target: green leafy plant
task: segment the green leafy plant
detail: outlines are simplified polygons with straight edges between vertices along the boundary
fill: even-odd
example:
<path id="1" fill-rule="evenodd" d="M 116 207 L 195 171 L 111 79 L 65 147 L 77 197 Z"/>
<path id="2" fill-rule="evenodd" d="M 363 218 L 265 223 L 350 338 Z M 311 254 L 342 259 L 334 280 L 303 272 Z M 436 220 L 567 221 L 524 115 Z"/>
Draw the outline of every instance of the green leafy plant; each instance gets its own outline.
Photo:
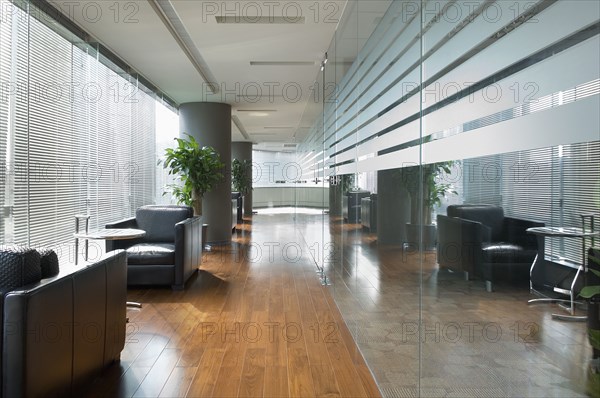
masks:
<path id="1" fill-rule="evenodd" d="M 244 195 L 248 194 L 252 189 L 252 165 L 251 161 L 247 160 L 242 160 L 234 159 L 232 162 L 232 189 Z"/>
<path id="2" fill-rule="evenodd" d="M 588 372 L 587 389 L 591 396 L 597 396 L 600 389 L 600 284 L 598 284 L 600 280 L 600 271 L 591 267 L 592 262 L 600 267 L 600 258 L 590 254 L 598 250 L 591 250 L 589 256 L 589 266 L 587 270 L 591 273 L 586 279 L 586 284 L 578 295 L 588 300 L 587 319 L 587 330 L 588 340 L 592 348 L 593 355 L 588 367 Z"/>
<path id="3" fill-rule="evenodd" d="M 588 299 L 596 299 L 600 298 L 600 285 L 586 285 L 580 290 L 579 296 Z M 600 271 L 589 267 L 588 271 L 592 273 L 600 279 Z M 600 259 L 594 256 L 589 256 L 590 261 L 600 265 Z"/>
<path id="4" fill-rule="evenodd" d="M 223 180 L 224 176 L 222 172 L 225 165 L 221 161 L 220 156 L 213 147 L 207 146 L 201 147 L 194 137 L 186 134 L 188 138 L 175 138 L 177 144 L 175 148 L 170 148 L 166 149 L 163 164 L 164 168 L 169 169 L 169 174 L 178 176 L 182 185 L 172 184 L 168 187 L 179 203 L 193 205 L 196 215 L 202 215 L 201 203 L 204 194 L 211 191 L 215 186 Z"/>
<path id="5" fill-rule="evenodd" d="M 458 194 L 452 184 L 443 182 L 442 175 L 451 173 L 451 168 L 455 162 L 448 161 L 418 166 L 413 166 L 400 169 L 400 175 L 401 183 L 405 186 L 409 193 L 411 198 L 411 220 L 413 224 L 429 225 L 432 221 L 431 218 L 433 207 L 441 204 L 441 199 L 451 194 Z M 422 189 L 423 211 L 421 217 L 419 215 L 419 205 L 421 188 Z"/>

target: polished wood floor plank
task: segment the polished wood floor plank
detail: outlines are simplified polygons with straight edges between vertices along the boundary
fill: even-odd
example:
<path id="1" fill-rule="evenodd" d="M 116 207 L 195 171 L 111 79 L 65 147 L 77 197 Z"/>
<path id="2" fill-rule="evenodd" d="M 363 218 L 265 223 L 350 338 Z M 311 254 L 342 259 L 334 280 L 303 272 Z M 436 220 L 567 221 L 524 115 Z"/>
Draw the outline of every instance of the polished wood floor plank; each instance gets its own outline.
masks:
<path id="1" fill-rule="evenodd" d="M 192 380 L 197 371 L 197 367 L 174 367 L 158 397 L 173 398 L 185 397 L 187 393 Z"/>
<path id="2" fill-rule="evenodd" d="M 265 368 L 265 379 L 264 392 L 263 394 L 265 398 L 277 398 L 289 396 L 288 377 L 288 370 L 287 366 L 273 366 L 267 365 Z"/>
<path id="3" fill-rule="evenodd" d="M 339 397 L 340 395 L 339 389 L 337 385 L 336 377 L 331 365 L 311 365 L 311 370 L 315 393 L 315 397 Z"/>
<path id="4" fill-rule="evenodd" d="M 299 344 L 288 344 L 288 371 L 289 393 L 289 397 L 311 397 L 315 396 L 314 386 L 306 349 Z M 290 345 L 296 345 L 296 347 L 290 347 Z"/>
<path id="5" fill-rule="evenodd" d="M 367 395 L 362 382 L 354 366 L 352 358 L 346 348 L 344 343 L 341 340 L 337 339 L 331 342 L 327 341 L 326 344 L 330 356 L 334 371 L 340 390 L 340 394 L 344 396 L 367 397 Z"/>
<path id="6" fill-rule="evenodd" d="M 177 349 L 164 349 L 150 370 L 145 378 L 132 397 L 158 397 L 163 389 L 169 377 L 181 355 L 181 350 Z"/>
<path id="7" fill-rule="evenodd" d="M 243 357 L 239 361 L 240 365 L 227 367 L 228 366 L 221 366 L 215 387 L 212 394 L 213 397 L 220 397 L 224 398 L 231 397 L 237 397 L 240 390 L 242 366 L 243 366 Z"/>
<path id="8" fill-rule="evenodd" d="M 263 396 L 265 377 L 265 349 L 261 348 L 251 348 L 246 350 L 246 352 L 244 364 L 238 396 L 241 397 L 259 397 Z"/>
<path id="9" fill-rule="evenodd" d="M 200 362 L 189 389 L 187 395 L 191 397 L 211 397 L 216 384 L 221 363 L 224 353 L 224 348 L 208 348 L 205 352 Z"/>
<path id="10" fill-rule="evenodd" d="M 191 337 L 196 327 L 198 326 L 199 320 L 197 316 L 193 314 L 188 313 L 176 330 L 176 333 L 173 334 L 167 344 L 166 348 L 176 348 L 185 346 L 187 342 Z"/>

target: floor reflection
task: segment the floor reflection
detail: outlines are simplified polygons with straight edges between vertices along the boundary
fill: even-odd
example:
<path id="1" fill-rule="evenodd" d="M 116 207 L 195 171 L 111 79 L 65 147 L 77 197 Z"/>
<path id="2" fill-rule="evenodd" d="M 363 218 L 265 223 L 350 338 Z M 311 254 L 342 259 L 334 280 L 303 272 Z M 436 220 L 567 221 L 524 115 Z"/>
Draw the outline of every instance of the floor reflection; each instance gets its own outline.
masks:
<path id="1" fill-rule="evenodd" d="M 470 397 L 569 397 L 586 396 L 587 366 L 591 356 L 584 323 L 571 323 L 552 320 L 551 313 L 559 311 L 555 305 L 527 305 L 530 294 L 526 286 L 498 285 L 493 293 L 486 292 L 483 280 L 465 281 L 463 275 L 438 268 L 435 251 L 424 252 L 403 251 L 400 245 L 377 246 L 377 237 L 357 224 L 346 224 L 338 217 L 324 217 L 307 214 L 296 217 L 297 227 L 307 240 L 334 247 L 328 253 L 330 261 L 324 261 L 323 265 L 332 284 L 329 289 L 378 383 L 383 395 L 388 397 L 443 396 Z"/>

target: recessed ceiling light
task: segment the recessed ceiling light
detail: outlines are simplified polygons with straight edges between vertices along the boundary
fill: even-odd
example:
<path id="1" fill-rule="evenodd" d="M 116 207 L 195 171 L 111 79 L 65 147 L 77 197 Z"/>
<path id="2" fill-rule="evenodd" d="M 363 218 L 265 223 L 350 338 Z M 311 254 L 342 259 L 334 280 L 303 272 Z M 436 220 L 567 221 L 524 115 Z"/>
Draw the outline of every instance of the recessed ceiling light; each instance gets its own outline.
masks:
<path id="1" fill-rule="evenodd" d="M 269 113 L 265 112 L 249 112 L 248 115 L 254 117 L 265 117 L 269 116 Z"/>
<path id="2" fill-rule="evenodd" d="M 292 129 L 295 127 L 289 126 L 265 126 L 262 128 L 267 129 Z"/>

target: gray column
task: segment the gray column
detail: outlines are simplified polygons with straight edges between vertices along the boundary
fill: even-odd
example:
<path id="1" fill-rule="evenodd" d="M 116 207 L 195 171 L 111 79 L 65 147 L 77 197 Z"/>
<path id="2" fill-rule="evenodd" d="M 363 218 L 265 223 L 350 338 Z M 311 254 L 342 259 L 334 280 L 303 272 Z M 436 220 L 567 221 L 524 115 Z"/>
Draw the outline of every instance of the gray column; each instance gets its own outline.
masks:
<path id="1" fill-rule="evenodd" d="M 386 245 L 389 244 L 401 244 L 406 242 L 405 224 L 410 221 L 410 196 L 407 190 L 400 183 L 398 176 L 398 169 L 384 170 L 377 172 L 378 197 L 377 210 L 377 232 L 378 244 Z"/>
<path id="2" fill-rule="evenodd" d="M 206 242 L 216 244 L 230 242 L 232 234 L 231 221 L 232 214 L 231 203 L 231 106 L 227 104 L 203 102 L 181 104 L 179 110 L 180 135 L 188 134 L 194 137 L 201 146 L 211 146 L 219 153 L 222 161 L 225 165 L 224 173 L 226 179 L 210 192 L 204 195 L 202 213 L 203 223 L 209 224 Z"/>
<path id="3" fill-rule="evenodd" d="M 248 160 L 252 163 L 252 142 L 232 142 L 232 160 L 237 159 L 241 161 Z M 250 192 L 244 196 L 244 216 L 252 216 L 252 189 Z"/>

